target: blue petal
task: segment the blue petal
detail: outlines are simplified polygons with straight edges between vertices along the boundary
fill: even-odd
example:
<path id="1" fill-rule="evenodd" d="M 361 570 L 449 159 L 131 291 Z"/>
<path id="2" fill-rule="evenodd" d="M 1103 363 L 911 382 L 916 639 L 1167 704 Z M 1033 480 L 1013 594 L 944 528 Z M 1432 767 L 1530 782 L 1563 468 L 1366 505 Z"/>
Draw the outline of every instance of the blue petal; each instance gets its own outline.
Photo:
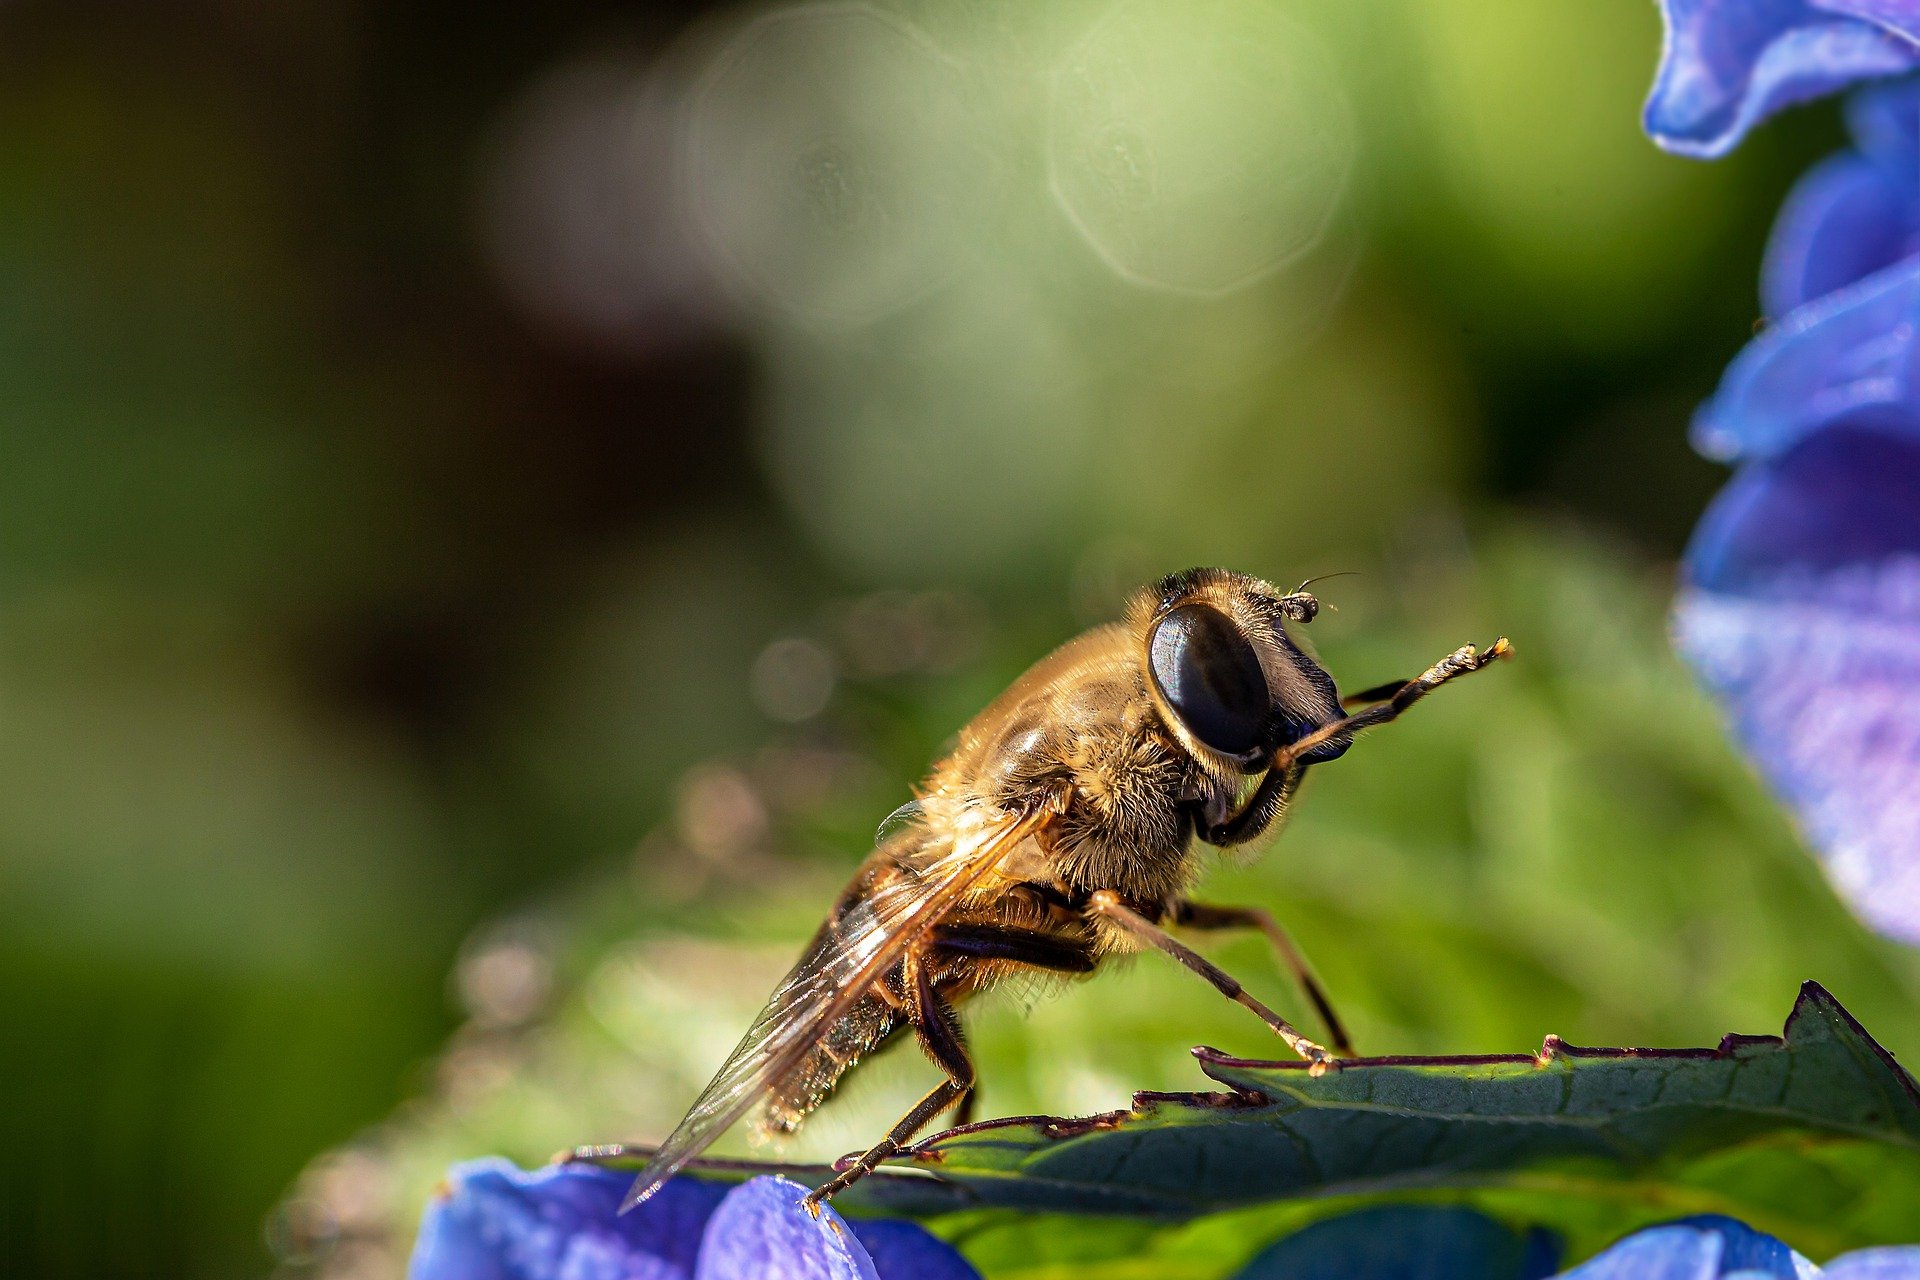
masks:
<path id="1" fill-rule="evenodd" d="M 1811 0 L 1816 7 L 1826 11 L 1845 15 L 1876 23 L 1892 32 L 1913 39 L 1920 39 L 1920 5 L 1914 0 Z"/>
<path id="2" fill-rule="evenodd" d="M 842 1218 L 829 1206 L 823 1206 L 817 1218 L 800 1205 L 808 1190 L 785 1178 L 760 1176 L 731 1190 L 708 1222 L 696 1280 L 879 1280 L 871 1258 Z"/>
<path id="3" fill-rule="evenodd" d="M 559 1165 L 524 1173 L 505 1160 L 489 1159 L 459 1165 L 449 1173 L 447 1189 L 427 1209 L 409 1268 L 410 1280 L 691 1280 L 702 1231 L 726 1189 L 684 1178 L 669 1183 L 649 1202 L 623 1217 L 617 1213 L 629 1176 L 590 1166 Z"/>
<path id="4" fill-rule="evenodd" d="M 950 1245 L 932 1235 L 915 1223 L 891 1219 L 862 1219 L 851 1222 L 852 1232 L 868 1253 L 880 1280 L 980 1280 L 978 1272 Z"/>
<path id="5" fill-rule="evenodd" d="M 1702 454 L 1722 460 L 1776 458 L 1811 432 L 1835 420 L 1870 410 L 1889 411 L 1888 418 L 1907 420 L 1909 410 L 1920 409 L 1915 380 L 1916 336 L 1920 334 L 1920 257 L 1911 257 L 1796 309 L 1749 344 L 1730 365 L 1713 399 L 1701 409 L 1693 427 L 1693 443 Z"/>
<path id="6" fill-rule="evenodd" d="M 1273 1244 L 1252 1259 L 1236 1280 L 1446 1280 L 1470 1276 L 1478 1280 L 1536 1280 L 1553 1272 L 1559 1250 L 1555 1238 L 1536 1230 L 1524 1234 L 1491 1217 L 1463 1207 L 1404 1205 L 1359 1210 L 1318 1222 Z"/>
<path id="7" fill-rule="evenodd" d="M 1851 420 L 1828 427 L 1779 458 L 1746 467 L 1715 500 L 1688 551 L 1685 583 L 1676 604 L 1676 640 L 1681 650 L 1730 715 L 1735 731 L 1821 856 L 1838 891 L 1869 924 L 1894 937 L 1920 944 L 1920 430 L 1889 431 L 1885 422 Z"/>
<path id="8" fill-rule="evenodd" d="M 1891 181 L 1900 182 L 1911 191 L 1920 179 L 1920 79 L 1910 78 L 1866 86 L 1848 97 L 1845 112 L 1848 129 L 1858 150 L 1881 169 Z"/>
<path id="9" fill-rule="evenodd" d="M 1903 1246 L 1866 1249 L 1844 1255 L 1829 1262 L 1822 1273 L 1826 1280 L 1920 1280 L 1920 1246 Z"/>
<path id="10" fill-rule="evenodd" d="M 1583 1264 L 1563 1274 L 1566 1280 L 1731 1280 L 1734 1276 L 1783 1280 L 1809 1280 L 1820 1272 L 1777 1239 L 1758 1232 L 1730 1218 L 1706 1214 L 1634 1233 Z"/>
<path id="11" fill-rule="evenodd" d="M 1716 1237 L 1679 1227 L 1663 1227 L 1642 1231 L 1619 1242 L 1580 1266 L 1562 1274 L 1569 1280 L 1711 1280 L 1719 1275 L 1718 1264 L 1721 1246 Z"/>
<path id="12" fill-rule="evenodd" d="M 1644 128 L 1664 149 L 1705 159 L 1725 154 L 1759 121 L 1784 107 L 1847 87 L 1861 80 L 1901 73 L 1920 66 L 1920 14 L 1909 0 L 1672 0 L 1660 0 L 1666 29 L 1660 66 L 1645 109 Z"/>
<path id="13" fill-rule="evenodd" d="M 1848 122 L 1858 150 L 1837 156 L 1807 173 L 1790 193 L 1773 228 L 1762 269 L 1761 292 L 1764 312 L 1775 319 L 1804 304 L 1892 265 L 1920 248 L 1920 80 L 1910 78 L 1864 89 L 1848 98 Z"/>
<path id="14" fill-rule="evenodd" d="M 1803 304 L 1851 284 L 1894 263 L 1907 254 L 1910 235 L 1908 198 L 1875 164 L 1856 154 L 1844 153 L 1817 166 L 1796 183 L 1776 219 L 1762 264 L 1760 293 L 1764 314 L 1777 320 Z"/>
<path id="15" fill-rule="evenodd" d="M 1884 622 L 1920 627 L 1920 603 L 1888 590 L 1872 569 L 1920 556 L 1920 432 L 1895 430 L 1888 419 L 1862 417 L 1839 422 L 1811 436 L 1782 457 L 1744 468 L 1711 505 L 1687 551 L 1687 582 L 1714 593 L 1770 600 L 1781 610 L 1842 606 L 1855 621 L 1870 616 Z"/>
<path id="16" fill-rule="evenodd" d="M 1730 366 L 1715 396 L 1701 411 L 1694 426 L 1694 445 L 1707 455 L 1728 460 L 1779 453 L 1806 432 L 1858 409 L 1909 404 L 1916 388 L 1911 367 L 1920 298 L 1920 81 L 1917 77 L 1864 89 L 1849 100 L 1848 119 L 1858 150 L 1829 159 L 1802 178 L 1788 198 L 1770 237 L 1761 277 L 1762 307 L 1778 321 L 1747 347 Z"/>

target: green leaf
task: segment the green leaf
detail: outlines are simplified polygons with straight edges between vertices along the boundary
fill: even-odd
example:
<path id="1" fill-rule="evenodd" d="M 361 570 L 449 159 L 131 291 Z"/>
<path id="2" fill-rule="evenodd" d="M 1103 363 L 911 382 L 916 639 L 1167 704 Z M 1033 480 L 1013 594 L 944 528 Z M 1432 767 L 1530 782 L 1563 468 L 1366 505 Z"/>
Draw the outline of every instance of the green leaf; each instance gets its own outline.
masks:
<path id="1" fill-rule="evenodd" d="M 1911 1236 L 1910 1207 L 1920 1195 L 1920 1093 L 1913 1080 L 1822 987 L 1805 983 L 1781 1037 L 1730 1035 L 1712 1049 L 1581 1048 L 1549 1037 L 1538 1055 L 1362 1059 L 1316 1077 L 1303 1062 L 1257 1062 L 1199 1048 L 1194 1056 L 1225 1092 L 1139 1095 L 1129 1110 L 1077 1119 L 1028 1117 L 979 1123 L 930 1137 L 848 1194 L 844 1208 L 930 1217 L 990 1274 L 1047 1275 L 1158 1250 L 1183 1260 L 1182 1275 L 1219 1276 L 1261 1241 L 1281 1238 L 1333 1213 L 1386 1201 L 1470 1202 L 1516 1228 L 1551 1226 L 1567 1235 L 1577 1256 L 1640 1224 L 1694 1212 L 1729 1212 L 1816 1255 Z M 1134 1218 L 1091 1230 L 1071 1225 L 1090 1216 Z M 601 1151 L 596 1158 L 636 1165 L 638 1155 Z"/>
<path id="2" fill-rule="evenodd" d="M 1780 1038 L 1730 1035 L 1714 1050 L 1580 1049 L 1549 1037 L 1539 1055 L 1369 1059 L 1315 1078 L 1303 1062 L 1257 1062 L 1197 1049 L 1202 1069 L 1231 1093 L 1143 1095 L 1132 1110 L 1076 1120 L 1022 1118 L 976 1125 L 936 1136 L 913 1149 L 907 1162 L 966 1188 L 976 1203 L 1071 1211 L 1183 1216 L 1277 1199 L 1483 1183 L 1491 1176 L 1555 1164 L 1600 1165 L 1629 1175 L 1786 1133 L 1844 1135 L 1920 1149 L 1920 1095 L 1909 1077 L 1822 987 L 1807 983 Z"/>

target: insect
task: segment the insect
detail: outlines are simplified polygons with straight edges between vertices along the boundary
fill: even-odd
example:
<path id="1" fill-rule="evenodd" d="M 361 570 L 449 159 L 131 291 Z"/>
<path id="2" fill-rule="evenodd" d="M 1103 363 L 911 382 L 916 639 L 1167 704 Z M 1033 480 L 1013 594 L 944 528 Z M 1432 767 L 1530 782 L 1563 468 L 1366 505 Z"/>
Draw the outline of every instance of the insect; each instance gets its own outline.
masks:
<path id="1" fill-rule="evenodd" d="M 1512 653 L 1503 637 L 1483 651 L 1463 646 L 1422 673 L 1345 698 L 1293 632 L 1318 614 L 1314 596 L 1220 569 L 1195 569 L 1169 576 L 1134 595 L 1123 620 L 1085 632 L 1036 664 L 963 729 L 954 752 L 934 767 L 902 826 L 886 831 L 745 1036 L 632 1186 L 624 1207 L 637 1205 L 753 1108 L 768 1133 L 793 1133 L 860 1059 L 897 1034 L 912 1034 L 945 1077 L 875 1144 L 806 1197 L 811 1209 L 869 1172 L 949 1107 L 968 1117 L 977 1079 L 954 1008 L 969 997 L 1022 973 L 1086 974 L 1115 954 L 1157 948 L 1257 1015 L 1318 1073 L 1353 1052 L 1341 1023 L 1288 935 L 1262 908 L 1204 905 L 1186 896 L 1201 863 L 1197 842 L 1224 847 L 1251 842 L 1280 823 L 1308 768 L 1343 755 L 1357 731 L 1394 719 L 1435 688 Z M 1327 1028 L 1331 1049 L 1312 1042 L 1167 928 L 1255 928 L 1267 934 Z"/>

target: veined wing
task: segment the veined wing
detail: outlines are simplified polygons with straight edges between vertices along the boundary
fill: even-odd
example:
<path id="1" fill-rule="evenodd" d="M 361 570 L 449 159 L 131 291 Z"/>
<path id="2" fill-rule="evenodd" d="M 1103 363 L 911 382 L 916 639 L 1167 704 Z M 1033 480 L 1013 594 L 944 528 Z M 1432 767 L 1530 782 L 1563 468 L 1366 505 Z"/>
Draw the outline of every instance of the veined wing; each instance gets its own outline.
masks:
<path id="1" fill-rule="evenodd" d="M 1018 816 L 972 810 L 962 818 L 952 846 L 914 874 L 888 881 L 853 903 L 819 936 L 785 978 L 731 1055 L 633 1184 L 623 1204 L 623 1211 L 641 1203 L 766 1095 L 772 1085 L 797 1068 L 819 1039 L 903 957 L 909 947 L 1057 811 L 1043 804 Z"/>

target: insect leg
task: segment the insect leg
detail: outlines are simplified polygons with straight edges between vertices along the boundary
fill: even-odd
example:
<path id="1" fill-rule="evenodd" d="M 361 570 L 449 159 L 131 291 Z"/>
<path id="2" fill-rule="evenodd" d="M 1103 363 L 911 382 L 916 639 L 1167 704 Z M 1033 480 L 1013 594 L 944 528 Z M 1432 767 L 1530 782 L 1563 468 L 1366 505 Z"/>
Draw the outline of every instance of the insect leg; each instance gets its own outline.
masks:
<path id="1" fill-rule="evenodd" d="M 916 1035 L 923 1049 L 934 1063 L 947 1073 L 950 1083 L 961 1089 L 954 1103 L 956 1107 L 970 1110 L 977 1085 L 977 1069 L 972 1061 L 956 1014 L 951 1004 L 938 994 L 925 965 L 914 964 L 915 978 L 909 1010 Z M 939 1112 L 938 1107 L 902 1133 L 896 1125 L 897 1140 L 904 1143 Z"/>
<path id="2" fill-rule="evenodd" d="M 1223 848 L 1257 839 L 1282 815 L 1301 779 L 1304 767 L 1297 759 L 1333 737 L 1391 721 L 1439 685 L 1511 655 L 1511 645 L 1502 637 L 1482 653 L 1469 646 L 1461 648 L 1414 679 L 1379 686 L 1342 700 L 1344 704 L 1371 701 L 1374 705 L 1321 727 L 1276 752 L 1265 778 L 1238 814 L 1218 826 L 1197 828 L 1197 834 L 1206 842 Z"/>
<path id="3" fill-rule="evenodd" d="M 1324 1072 L 1335 1060 L 1326 1049 L 1302 1036 L 1278 1014 L 1250 995 L 1237 980 L 1124 903 L 1118 894 L 1110 890 L 1100 890 L 1089 899 L 1088 911 L 1144 942 L 1166 953 L 1206 980 L 1224 995 L 1253 1011 L 1298 1054 L 1310 1062 L 1315 1073 Z"/>
<path id="4" fill-rule="evenodd" d="M 1512 645 L 1502 636 L 1484 651 L 1477 651 L 1473 645 L 1463 646 L 1413 679 L 1404 683 L 1386 699 L 1356 713 L 1324 725 L 1282 748 L 1275 756 L 1272 767 L 1279 768 L 1290 765 L 1301 756 L 1333 738 L 1394 720 L 1427 694 L 1456 677 L 1477 671 L 1512 654 Z"/>
<path id="5" fill-rule="evenodd" d="M 949 1077 L 926 1095 L 877 1143 L 831 1180 L 814 1189 L 802 1200 L 805 1207 L 817 1216 L 819 1205 L 872 1171 L 883 1160 L 899 1152 L 915 1133 L 948 1107 L 965 1102 L 975 1086 L 975 1069 L 964 1044 L 956 1015 L 949 1004 L 935 991 L 929 975 L 917 952 L 910 952 L 903 962 L 906 973 L 906 1012 L 924 1049 Z"/>
<path id="6" fill-rule="evenodd" d="M 932 931 L 931 946 L 944 954 L 975 959 L 998 960 L 1059 972 L 1089 972 L 1096 966 L 1093 954 L 1086 943 L 1039 930 L 989 924 L 952 924 L 938 926 Z"/>
<path id="7" fill-rule="evenodd" d="M 1260 837 L 1285 810 L 1300 783 L 1306 766 L 1290 763 L 1283 765 L 1277 764 L 1269 770 L 1259 787 L 1240 812 L 1219 826 L 1198 829 L 1199 836 L 1210 844 L 1225 847 L 1249 842 Z"/>
<path id="8" fill-rule="evenodd" d="M 1406 678 L 1389 682 L 1358 692 L 1343 696 L 1340 701 L 1343 707 L 1353 707 L 1364 706 L 1389 700 L 1411 681 Z"/>
<path id="9" fill-rule="evenodd" d="M 1173 918 L 1174 924 L 1200 930 L 1254 928 L 1265 934 L 1313 1005 L 1328 1033 L 1333 1051 L 1340 1057 L 1356 1056 L 1349 1036 L 1307 961 L 1283 926 L 1265 908 L 1218 906 L 1189 901 L 1176 904 Z"/>
<path id="10" fill-rule="evenodd" d="M 938 926 L 932 931 L 931 948 L 943 955 L 978 960 L 997 960 L 1056 972 L 1089 973 L 1097 964 L 1088 944 L 1038 930 L 990 924 L 953 924 Z M 972 1121 L 978 1088 L 970 1087 L 955 1106 L 953 1124 L 966 1125 Z"/>

